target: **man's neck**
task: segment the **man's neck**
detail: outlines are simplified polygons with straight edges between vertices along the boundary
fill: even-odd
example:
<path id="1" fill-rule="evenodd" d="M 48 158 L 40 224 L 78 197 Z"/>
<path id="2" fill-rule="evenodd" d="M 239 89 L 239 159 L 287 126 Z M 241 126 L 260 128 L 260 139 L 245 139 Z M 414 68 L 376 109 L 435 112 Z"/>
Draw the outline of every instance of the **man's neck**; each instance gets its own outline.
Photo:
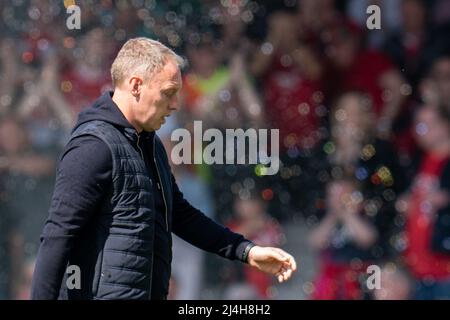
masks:
<path id="1" fill-rule="evenodd" d="M 131 109 L 129 106 L 128 97 L 123 94 L 124 93 L 119 90 L 115 90 L 112 97 L 112 100 L 117 106 L 129 123 L 135 128 L 138 133 L 141 133 L 143 130 L 143 128 L 136 124 L 136 123 L 132 114 Z"/>

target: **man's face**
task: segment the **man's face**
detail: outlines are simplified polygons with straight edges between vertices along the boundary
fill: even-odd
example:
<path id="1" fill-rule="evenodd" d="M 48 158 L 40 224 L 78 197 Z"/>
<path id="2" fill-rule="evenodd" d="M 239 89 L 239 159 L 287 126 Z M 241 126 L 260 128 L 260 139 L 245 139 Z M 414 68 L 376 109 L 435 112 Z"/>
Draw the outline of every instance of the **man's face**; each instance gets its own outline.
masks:
<path id="1" fill-rule="evenodd" d="M 134 108 L 134 118 L 137 124 L 146 131 L 153 131 L 158 130 L 165 121 L 165 117 L 169 116 L 174 111 L 178 110 L 178 93 L 182 85 L 181 74 L 178 65 L 171 60 L 169 60 L 160 72 L 156 74 L 142 84 L 140 96 L 139 97 Z"/>
<path id="2" fill-rule="evenodd" d="M 363 101 L 358 97 L 352 94 L 348 94 L 340 98 L 335 116 L 337 121 L 335 126 L 336 132 L 336 138 L 339 144 L 343 145 L 347 145 L 354 142 L 357 139 L 364 138 L 371 129 L 374 121 L 372 111 L 371 113 L 369 105 L 365 105 Z"/>
<path id="3" fill-rule="evenodd" d="M 420 110 L 416 116 L 415 123 L 415 128 L 416 138 L 418 143 L 424 150 L 429 151 L 436 151 L 436 145 L 439 145 L 442 141 L 447 139 L 450 131 L 448 125 L 444 120 L 440 118 L 438 112 L 431 107 L 426 107 Z"/>
<path id="4" fill-rule="evenodd" d="M 416 31 L 422 29 L 425 25 L 426 21 L 426 8 L 421 1 L 415 0 L 403 0 L 401 8 L 401 15 L 403 18 L 403 24 L 406 30 L 411 31 Z"/>
<path id="5" fill-rule="evenodd" d="M 339 69 L 344 70 L 350 68 L 354 62 L 356 58 L 358 50 L 358 41 L 355 37 L 351 36 L 347 36 L 347 38 L 338 39 L 334 39 L 331 44 L 328 45 L 327 49 L 327 54 L 330 59 L 335 66 Z M 336 37 L 341 37 L 340 35 Z"/>
<path id="6" fill-rule="evenodd" d="M 444 58 L 436 62 L 433 68 L 431 76 L 432 80 L 433 80 L 440 98 L 440 102 L 445 105 L 449 106 L 450 94 L 450 59 Z"/>

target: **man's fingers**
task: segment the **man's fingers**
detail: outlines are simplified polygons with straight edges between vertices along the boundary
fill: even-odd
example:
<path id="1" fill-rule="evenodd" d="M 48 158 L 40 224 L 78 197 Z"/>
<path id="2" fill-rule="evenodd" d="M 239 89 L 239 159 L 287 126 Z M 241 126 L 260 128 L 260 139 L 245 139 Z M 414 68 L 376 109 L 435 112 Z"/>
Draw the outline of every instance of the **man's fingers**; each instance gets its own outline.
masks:
<path id="1" fill-rule="evenodd" d="M 275 274 L 279 282 L 281 283 L 288 280 L 291 276 L 293 272 L 291 268 L 282 267 L 279 272 L 278 272 Z"/>
<path id="2" fill-rule="evenodd" d="M 291 277 L 292 273 L 292 269 L 288 268 L 290 269 L 285 269 L 283 272 L 283 274 L 284 280 L 288 280 Z"/>
<path id="3" fill-rule="evenodd" d="M 292 256 L 281 249 L 277 248 L 269 247 L 271 248 L 263 248 L 266 250 L 262 250 L 261 255 L 259 259 L 266 260 L 271 258 L 276 260 L 277 263 L 273 262 L 271 266 L 272 270 L 271 271 L 267 270 L 267 272 L 274 274 L 277 279 L 280 283 L 285 281 L 289 279 L 296 270 L 297 268 L 296 261 Z M 277 271 L 272 268 L 278 269 Z"/>
<path id="4" fill-rule="evenodd" d="M 295 271 L 297 270 L 297 265 L 295 260 L 291 255 L 287 254 L 288 256 L 288 261 L 292 270 Z"/>
<path id="5" fill-rule="evenodd" d="M 276 248 L 272 248 L 275 250 L 271 250 L 269 254 L 270 254 L 271 257 L 276 259 L 281 262 L 284 262 L 288 260 L 286 256 L 282 253 L 284 252 L 279 252 Z"/>
<path id="6" fill-rule="evenodd" d="M 284 276 L 280 275 L 278 276 L 278 280 L 280 283 L 283 282 L 283 277 Z"/>
<path id="7" fill-rule="evenodd" d="M 293 269 L 289 269 L 285 272 L 286 278 L 287 281 L 291 276 L 293 271 L 291 270 Z"/>
<path id="8" fill-rule="evenodd" d="M 295 271 L 297 270 L 297 267 L 295 259 L 289 254 L 281 249 L 277 248 L 274 249 L 279 253 L 282 258 L 281 261 L 285 261 L 288 262 L 292 270 Z"/>
<path id="9" fill-rule="evenodd" d="M 282 271 L 281 271 L 277 273 L 276 276 L 279 283 L 280 283 L 284 281 Z"/>
<path id="10" fill-rule="evenodd" d="M 297 265 L 295 259 L 289 254 L 285 253 L 286 257 L 287 257 L 287 261 L 286 261 L 290 268 L 294 271 L 298 270 L 297 269 Z"/>

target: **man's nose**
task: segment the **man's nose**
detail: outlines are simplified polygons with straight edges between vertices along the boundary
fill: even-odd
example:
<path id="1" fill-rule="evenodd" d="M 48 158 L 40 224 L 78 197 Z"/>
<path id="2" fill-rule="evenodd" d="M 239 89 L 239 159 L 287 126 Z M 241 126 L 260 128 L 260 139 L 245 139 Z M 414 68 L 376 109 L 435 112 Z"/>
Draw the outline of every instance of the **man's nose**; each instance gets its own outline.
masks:
<path id="1" fill-rule="evenodd" d="M 178 111 L 180 106 L 180 103 L 178 94 L 176 95 L 171 99 L 170 104 L 169 106 L 171 110 L 176 111 Z"/>

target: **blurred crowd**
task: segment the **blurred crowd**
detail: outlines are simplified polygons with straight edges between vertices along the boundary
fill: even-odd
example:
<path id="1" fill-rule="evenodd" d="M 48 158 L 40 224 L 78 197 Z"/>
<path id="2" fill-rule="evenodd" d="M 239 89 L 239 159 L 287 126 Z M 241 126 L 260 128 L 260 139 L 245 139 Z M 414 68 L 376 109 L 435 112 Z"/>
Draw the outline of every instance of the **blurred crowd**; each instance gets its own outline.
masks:
<path id="1" fill-rule="evenodd" d="M 131 37 L 143 36 L 158 39 L 186 58 L 180 112 L 171 117 L 159 132 L 169 154 L 174 145 L 170 138 L 173 129 L 182 127 L 193 131 L 193 120 L 203 120 L 203 129 L 271 128 L 280 130 L 280 171 L 274 176 L 263 176 L 258 165 L 173 165 L 174 174 L 187 199 L 209 216 L 261 245 L 281 247 L 298 235 L 316 254 L 314 276 L 303 297 L 310 299 L 450 299 L 450 0 L 287 0 L 281 1 L 209 0 L 145 0 L 63 1 L 9 0 L 0 2 L 0 299 L 27 299 L 40 235 L 48 212 L 59 154 L 67 140 L 78 113 L 103 92 L 111 89 L 109 67 L 120 46 Z M 242 264 L 224 263 L 175 238 L 171 298 L 277 299 L 274 279 Z M 66 5 L 77 4 L 81 9 L 81 29 L 69 30 L 66 26 Z M 366 8 L 375 3 L 381 8 L 381 30 L 368 30 Z M 367 268 L 376 264 L 381 270 L 381 290 L 367 289 Z M 287 238 L 283 229 L 298 224 L 306 228 L 307 234 L 292 234 Z M 295 251 L 302 272 L 302 250 Z"/>

